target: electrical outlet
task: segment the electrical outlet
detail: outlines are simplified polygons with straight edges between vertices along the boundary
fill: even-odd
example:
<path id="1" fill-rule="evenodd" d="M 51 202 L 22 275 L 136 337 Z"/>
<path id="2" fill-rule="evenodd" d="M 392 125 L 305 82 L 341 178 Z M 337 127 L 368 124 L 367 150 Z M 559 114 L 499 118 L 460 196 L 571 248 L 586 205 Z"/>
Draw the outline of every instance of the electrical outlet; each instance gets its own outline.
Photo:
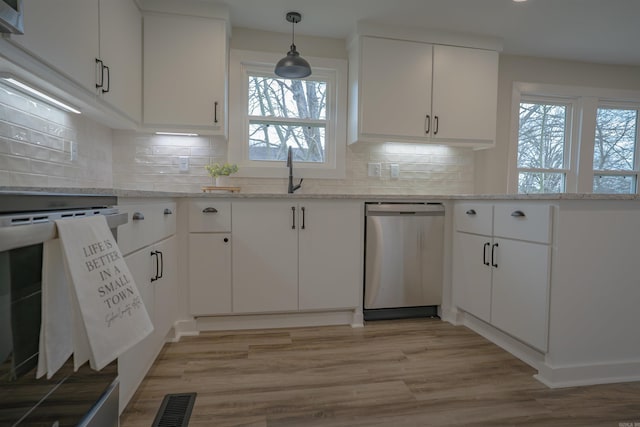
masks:
<path id="1" fill-rule="evenodd" d="M 391 164 L 390 166 L 390 170 L 391 178 L 399 178 L 400 173 L 400 169 L 399 164 Z"/>
<path id="2" fill-rule="evenodd" d="M 368 163 L 368 176 L 371 177 L 381 177 L 381 163 Z"/>
<path id="3" fill-rule="evenodd" d="M 179 171 L 182 172 L 188 172 L 189 170 L 189 157 L 187 156 L 179 156 L 178 161 L 179 159 Z"/>

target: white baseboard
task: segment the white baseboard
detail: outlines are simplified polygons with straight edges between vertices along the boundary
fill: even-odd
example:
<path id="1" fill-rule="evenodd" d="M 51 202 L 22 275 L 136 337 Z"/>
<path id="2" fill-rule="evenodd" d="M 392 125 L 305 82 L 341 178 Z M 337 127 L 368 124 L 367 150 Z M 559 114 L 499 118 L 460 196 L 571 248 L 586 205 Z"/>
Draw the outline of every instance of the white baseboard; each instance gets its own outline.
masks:
<path id="1" fill-rule="evenodd" d="M 285 313 L 242 315 L 213 316 L 209 317 L 198 317 L 196 320 L 196 331 L 234 330 L 297 327 L 326 326 L 335 325 L 345 325 L 358 326 L 357 313 L 352 310 L 346 311 L 319 312 L 301 313 Z"/>
<path id="2" fill-rule="evenodd" d="M 533 377 L 550 388 L 558 388 L 601 384 L 627 382 L 640 381 L 640 361 L 634 362 L 618 362 L 586 365 L 560 366 L 553 367 L 546 364 L 539 368 L 539 373 Z"/>

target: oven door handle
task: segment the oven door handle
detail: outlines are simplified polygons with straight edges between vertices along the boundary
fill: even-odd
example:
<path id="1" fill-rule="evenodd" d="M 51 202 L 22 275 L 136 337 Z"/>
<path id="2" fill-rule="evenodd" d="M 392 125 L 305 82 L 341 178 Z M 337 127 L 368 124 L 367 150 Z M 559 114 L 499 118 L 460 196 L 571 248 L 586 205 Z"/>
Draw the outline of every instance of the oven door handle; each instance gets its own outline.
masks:
<path id="1" fill-rule="evenodd" d="M 54 222 L 44 222 L 37 224 L 20 225 L 0 228 L 0 252 L 31 245 L 40 244 L 58 237 L 57 228 Z M 120 225 L 127 223 L 128 217 L 126 213 L 118 213 L 105 216 L 109 228 L 114 228 Z"/>

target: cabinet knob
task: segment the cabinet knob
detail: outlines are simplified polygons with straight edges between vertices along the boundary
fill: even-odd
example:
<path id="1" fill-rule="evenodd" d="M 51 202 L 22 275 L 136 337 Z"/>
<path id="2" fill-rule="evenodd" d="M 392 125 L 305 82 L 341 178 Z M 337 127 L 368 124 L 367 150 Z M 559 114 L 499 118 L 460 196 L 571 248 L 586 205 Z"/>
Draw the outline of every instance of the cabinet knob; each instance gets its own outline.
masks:
<path id="1" fill-rule="evenodd" d="M 466 214 L 469 215 L 476 215 L 476 211 L 474 209 L 470 209 L 466 211 Z"/>
<path id="2" fill-rule="evenodd" d="M 216 213 L 219 211 L 216 208 L 212 207 L 207 207 L 202 210 L 203 213 Z"/>
<path id="3" fill-rule="evenodd" d="M 167 208 L 165 208 L 164 211 L 164 215 L 171 215 L 172 213 L 171 209 Z"/>
<path id="4" fill-rule="evenodd" d="M 143 220 L 145 219 L 144 215 L 140 212 L 135 212 L 132 217 L 132 220 L 136 220 L 135 221 L 139 220 Z"/>
<path id="5" fill-rule="evenodd" d="M 229 238 L 226 237 L 222 240 L 226 243 L 230 242 L 229 241 Z"/>
<path id="6" fill-rule="evenodd" d="M 526 216 L 524 212 L 520 210 L 517 210 L 511 213 L 512 218 L 513 217 L 526 217 Z"/>

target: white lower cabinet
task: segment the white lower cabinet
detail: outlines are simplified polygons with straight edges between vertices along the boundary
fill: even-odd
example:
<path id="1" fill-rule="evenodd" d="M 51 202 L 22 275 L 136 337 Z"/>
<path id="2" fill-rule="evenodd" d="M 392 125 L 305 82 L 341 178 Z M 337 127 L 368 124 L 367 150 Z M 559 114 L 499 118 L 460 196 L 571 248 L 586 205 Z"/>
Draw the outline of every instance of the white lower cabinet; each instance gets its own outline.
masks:
<path id="1" fill-rule="evenodd" d="M 196 316 L 232 313 L 231 254 L 231 233 L 190 233 L 188 242 L 189 252 L 188 268 L 190 289 L 190 310 L 192 315 Z"/>
<path id="2" fill-rule="evenodd" d="M 454 213 L 455 230 L 453 256 L 453 303 L 459 308 L 511 335 L 521 341 L 541 351 L 546 351 L 548 331 L 551 242 L 551 207 L 547 205 L 507 204 L 472 204 L 462 203 L 455 206 Z"/>
<path id="3" fill-rule="evenodd" d="M 354 308 L 359 305 L 360 271 L 362 267 L 361 244 L 361 208 L 358 202 L 317 200 L 297 201 L 250 201 L 234 202 L 232 207 L 233 313 L 257 313 Z"/>
<path id="4" fill-rule="evenodd" d="M 118 357 L 118 369 L 120 381 L 119 406 L 120 414 L 124 410 L 158 355 L 177 317 L 176 302 L 178 296 L 177 255 L 177 246 L 175 232 L 175 202 L 166 203 L 145 203 L 119 206 L 122 211 L 129 213 L 129 223 L 118 228 L 118 239 L 122 241 L 121 249 L 154 327 L 154 331 L 142 341 Z M 132 220 L 133 215 L 145 219 Z"/>

